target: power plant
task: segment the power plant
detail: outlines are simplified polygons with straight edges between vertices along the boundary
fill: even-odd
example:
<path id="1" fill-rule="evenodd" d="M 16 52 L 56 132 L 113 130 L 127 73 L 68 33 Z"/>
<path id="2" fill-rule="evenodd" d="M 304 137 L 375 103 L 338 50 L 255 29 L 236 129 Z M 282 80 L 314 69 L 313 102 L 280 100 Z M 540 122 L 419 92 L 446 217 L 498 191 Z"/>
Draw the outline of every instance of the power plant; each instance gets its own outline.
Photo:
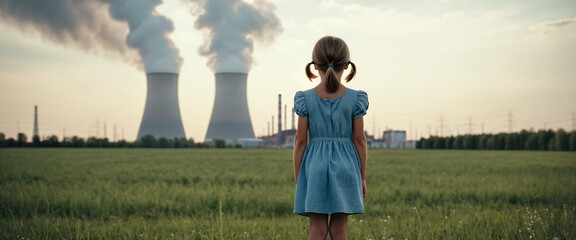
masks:
<path id="1" fill-rule="evenodd" d="M 228 144 L 236 142 L 239 139 L 254 139 L 255 137 L 248 107 L 246 90 L 247 82 L 247 73 L 233 72 L 221 72 L 215 74 L 215 79 L 216 83 L 214 104 L 211 117 L 205 139 L 206 142 L 210 142 L 216 139 L 220 139 L 225 140 Z"/>
<path id="2" fill-rule="evenodd" d="M 145 108 L 137 138 L 138 139 L 145 135 L 150 134 L 158 138 L 163 137 L 171 139 L 174 138 L 186 138 L 181 118 L 178 99 L 178 79 L 179 75 L 176 73 L 147 73 L 147 95 Z"/>

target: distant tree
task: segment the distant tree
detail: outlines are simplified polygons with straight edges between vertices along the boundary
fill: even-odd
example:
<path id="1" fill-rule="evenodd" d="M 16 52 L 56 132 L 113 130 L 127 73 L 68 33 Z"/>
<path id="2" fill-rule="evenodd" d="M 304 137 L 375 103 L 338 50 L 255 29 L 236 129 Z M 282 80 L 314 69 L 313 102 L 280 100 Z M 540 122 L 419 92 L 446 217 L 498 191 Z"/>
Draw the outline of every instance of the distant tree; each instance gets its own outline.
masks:
<path id="1" fill-rule="evenodd" d="M 187 141 L 188 148 L 189 147 L 195 147 L 195 142 L 193 138 L 189 138 Z"/>
<path id="2" fill-rule="evenodd" d="M 226 146 L 226 141 L 222 139 L 214 139 L 213 142 L 215 147 L 218 148 L 225 148 Z"/>
<path id="3" fill-rule="evenodd" d="M 204 143 L 198 142 L 199 143 L 194 143 L 194 147 L 197 148 L 205 148 L 209 147 L 209 145 Z"/>
<path id="4" fill-rule="evenodd" d="M 432 149 L 433 145 L 432 147 L 432 140 L 431 142 L 430 138 L 421 138 L 420 140 L 421 144 L 421 148 L 424 149 Z"/>
<path id="5" fill-rule="evenodd" d="M 72 147 L 85 147 L 84 139 L 80 138 L 77 136 L 73 136 L 71 139 Z"/>
<path id="6" fill-rule="evenodd" d="M 33 136 L 32 141 L 33 146 L 38 147 L 42 146 L 41 145 L 41 141 L 38 135 L 34 135 L 36 136 Z"/>
<path id="7" fill-rule="evenodd" d="M 434 137 L 430 139 L 433 139 L 433 148 L 436 149 L 444 149 L 446 148 L 445 143 L 445 138 L 441 137 Z"/>
<path id="8" fill-rule="evenodd" d="M 483 134 L 479 137 L 478 142 L 478 149 L 483 150 L 489 149 L 487 147 L 487 145 L 488 135 L 484 134 Z"/>
<path id="9" fill-rule="evenodd" d="M 524 150 L 538 150 L 538 135 L 535 133 L 531 133 L 531 134 L 527 139 L 525 142 Z"/>
<path id="10" fill-rule="evenodd" d="M 67 148 L 72 147 L 72 142 L 70 137 L 64 137 L 60 143 L 61 148 L 62 147 L 66 147 Z"/>
<path id="11" fill-rule="evenodd" d="M 463 140 L 463 136 L 461 135 L 459 135 L 455 137 L 453 144 L 453 149 L 462 149 Z"/>
<path id="12" fill-rule="evenodd" d="M 27 142 L 27 138 L 25 134 L 23 133 L 18 133 L 17 138 L 17 145 L 18 147 L 22 147 L 26 146 Z"/>
<path id="13" fill-rule="evenodd" d="M 538 142 L 539 150 L 548 150 L 550 139 L 554 137 L 554 132 L 551 130 L 539 130 L 538 133 Z"/>
<path id="14" fill-rule="evenodd" d="M 452 136 L 448 137 L 445 140 L 445 149 L 453 149 L 454 139 L 456 139 Z"/>
<path id="15" fill-rule="evenodd" d="M 157 146 L 161 148 L 166 148 L 171 147 L 173 146 L 170 146 L 169 140 L 165 137 L 161 137 L 158 139 Z"/>
<path id="16" fill-rule="evenodd" d="M 505 141 L 505 139 L 507 134 L 505 133 L 499 133 L 501 134 L 497 134 L 497 139 L 496 137 L 497 142 L 497 146 L 496 146 L 498 150 L 505 150 L 506 139 Z"/>
<path id="17" fill-rule="evenodd" d="M 110 143 L 108 138 L 102 138 L 98 139 L 99 145 L 98 143 L 99 147 L 111 147 L 111 143 Z"/>
<path id="18" fill-rule="evenodd" d="M 555 151 L 556 150 L 556 146 L 554 137 L 550 139 L 548 145 L 547 150 L 551 151 Z"/>
<path id="19" fill-rule="evenodd" d="M 420 142 L 421 149 L 427 149 L 429 148 L 427 142 L 428 144 L 428 139 L 424 138 L 422 138 L 418 141 Z"/>
<path id="20" fill-rule="evenodd" d="M 559 151 L 568 151 L 569 149 L 569 136 L 564 129 L 561 128 L 557 130 L 555 134 L 555 149 Z"/>
<path id="21" fill-rule="evenodd" d="M 17 142 L 14 138 L 11 138 L 7 139 L 5 143 L 6 147 L 15 147 L 17 146 Z"/>
<path id="22" fill-rule="evenodd" d="M 97 138 L 92 136 L 93 137 L 89 137 L 86 141 L 86 142 L 85 146 L 88 147 L 99 147 L 99 142 Z"/>
<path id="23" fill-rule="evenodd" d="M 157 142 L 156 138 L 152 135 L 150 134 L 146 134 L 140 138 L 140 142 L 142 146 L 142 147 L 149 148 L 155 147 L 157 146 Z"/>
<path id="24" fill-rule="evenodd" d="M 505 134 L 504 138 L 505 140 L 505 145 L 504 149 L 507 150 L 512 150 L 516 149 L 516 144 L 514 136 L 512 133 L 508 133 L 510 134 Z"/>
<path id="25" fill-rule="evenodd" d="M 518 132 L 517 139 L 517 145 L 516 149 L 525 149 L 526 144 L 525 143 L 530 136 L 531 136 L 532 132 L 533 131 L 521 130 L 519 134 Z"/>
<path id="26" fill-rule="evenodd" d="M 474 135 L 470 135 L 468 134 L 463 137 L 462 147 L 463 149 L 467 149 L 471 150 L 473 149 L 477 149 L 476 142 L 477 141 L 475 136 Z"/>
<path id="27" fill-rule="evenodd" d="M 56 135 L 52 135 L 44 139 L 41 144 L 42 146 L 51 147 L 56 147 L 60 146 L 60 144 L 57 136 Z"/>
<path id="28" fill-rule="evenodd" d="M 0 132 L 0 147 L 5 147 L 6 142 L 5 135 L 5 134 Z"/>
<path id="29" fill-rule="evenodd" d="M 497 148 L 497 135 L 490 135 L 488 138 L 486 146 L 487 146 L 487 149 L 494 150 L 498 149 Z"/>
<path id="30" fill-rule="evenodd" d="M 173 147 L 175 148 L 179 148 L 184 147 L 181 145 L 186 145 L 184 144 L 186 143 L 182 144 L 179 138 L 175 137 L 174 136 L 173 143 Z"/>
<path id="31" fill-rule="evenodd" d="M 576 151 L 576 130 L 570 133 L 569 142 L 570 150 L 572 151 Z"/>
<path id="32" fill-rule="evenodd" d="M 121 141 L 117 141 L 116 146 L 116 147 L 120 148 L 124 148 L 129 147 L 130 144 L 127 141 L 123 140 L 119 140 Z"/>
<path id="33" fill-rule="evenodd" d="M 422 138 L 416 141 L 416 149 L 423 149 L 422 144 L 423 138 Z"/>

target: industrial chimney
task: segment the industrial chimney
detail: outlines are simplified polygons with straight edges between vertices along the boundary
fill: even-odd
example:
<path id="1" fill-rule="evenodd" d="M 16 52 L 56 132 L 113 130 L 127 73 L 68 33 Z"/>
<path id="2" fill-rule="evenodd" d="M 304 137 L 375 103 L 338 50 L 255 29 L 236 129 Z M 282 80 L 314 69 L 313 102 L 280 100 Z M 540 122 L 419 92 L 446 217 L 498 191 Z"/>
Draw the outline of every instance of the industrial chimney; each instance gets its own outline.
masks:
<path id="1" fill-rule="evenodd" d="M 205 141 L 209 142 L 215 139 L 224 139 L 227 143 L 231 143 L 240 138 L 255 138 L 248 108 L 246 91 L 247 81 L 247 73 L 233 72 L 221 72 L 215 74 L 216 86 L 216 91 L 213 109 L 208 129 L 206 134 Z"/>
<path id="2" fill-rule="evenodd" d="M 33 137 L 37 137 L 39 136 L 38 127 L 38 110 L 37 112 L 38 108 L 36 104 L 34 107 L 34 122 Z"/>
<path id="3" fill-rule="evenodd" d="M 295 129 L 295 111 L 293 106 L 292 111 L 292 129 Z"/>
<path id="4" fill-rule="evenodd" d="M 182 122 L 179 108 L 178 95 L 178 73 L 147 73 L 147 95 L 145 109 L 139 131 L 137 137 L 139 139 L 143 136 L 149 134 L 153 135 L 157 138 L 163 137 L 168 138 L 186 138 Z"/>
<path id="5" fill-rule="evenodd" d="M 278 94 L 278 133 L 280 134 L 282 131 L 282 103 L 281 94 Z"/>

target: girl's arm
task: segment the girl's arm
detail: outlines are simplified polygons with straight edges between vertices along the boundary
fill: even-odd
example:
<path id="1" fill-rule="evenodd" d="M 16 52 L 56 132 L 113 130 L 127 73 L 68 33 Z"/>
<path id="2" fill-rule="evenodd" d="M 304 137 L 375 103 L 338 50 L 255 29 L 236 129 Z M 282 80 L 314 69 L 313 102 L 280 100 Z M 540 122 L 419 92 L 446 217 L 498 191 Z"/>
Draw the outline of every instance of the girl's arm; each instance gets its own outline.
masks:
<path id="1" fill-rule="evenodd" d="M 367 145 L 365 136 L 364 131 L 364 127 L 363 116 L 353 120 L 353 141 L 359 156 L 361 169 L 361 174 L 364 199 L 366 196 L 367 190 L 366 181 L 366 177 L 367 155 Z"/>
<path id="2" fill-rule="evenodd" d="M 298 176 L 302 160 L 308 141 L 308 120 L 302 117 L 298 117 L 298 122 L 297 131 L 295 136 L 294 149 L 293 159 L 294 163 L 294 170 L 295 184 L 298 180 Z"/>

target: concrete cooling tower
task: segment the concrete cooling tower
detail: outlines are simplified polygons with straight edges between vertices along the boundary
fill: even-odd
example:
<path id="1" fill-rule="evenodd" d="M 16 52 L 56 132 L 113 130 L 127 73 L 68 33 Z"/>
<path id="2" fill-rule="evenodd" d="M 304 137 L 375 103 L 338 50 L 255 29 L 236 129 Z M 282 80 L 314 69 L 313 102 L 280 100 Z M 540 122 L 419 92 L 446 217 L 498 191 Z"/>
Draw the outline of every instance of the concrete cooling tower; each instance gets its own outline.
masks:
<path id="1" fill-rule="evenodd" d="M 224 72 L 215 74 L 216 84 L 216 91 L 213 110 L 206 136 L 204 141 L 209 142 L 215 139 L 222 139 L 231 144 L 239 138 L 255 138 L 253 128 L 250 117 L 248 108 L 246 91 L 247 81 L 247 73 L 236 73 Z"/>
<path id="2" fill-rule="evenodd" d="M 171 139 L 176 137 L 179 138 L 186 138 L 182 122 L 179 108 L 178 95 L 178 74 L 174 73 L 147 73 L 147 95 L 145 109 L 137 138 L 139 139 L 143 136 L 149 134 L 153 135 L 157 138 L 163 137 Z"/>

